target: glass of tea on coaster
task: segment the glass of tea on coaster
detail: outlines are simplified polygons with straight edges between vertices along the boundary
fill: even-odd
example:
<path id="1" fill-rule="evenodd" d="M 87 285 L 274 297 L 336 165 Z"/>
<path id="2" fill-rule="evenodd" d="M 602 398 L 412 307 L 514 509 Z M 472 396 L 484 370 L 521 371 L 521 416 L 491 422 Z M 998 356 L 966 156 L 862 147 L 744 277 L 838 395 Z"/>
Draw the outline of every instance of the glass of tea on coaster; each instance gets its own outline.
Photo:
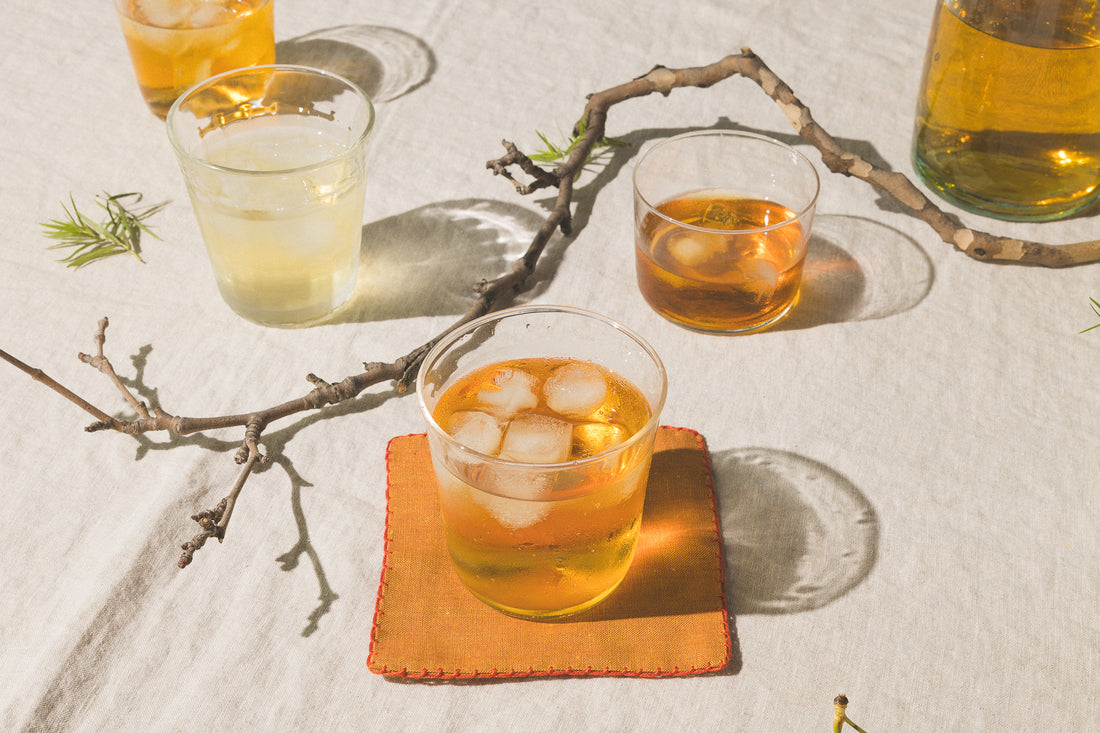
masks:
<path id="1" fill-rule="evenodd" d="M 645 494 L 642 525 L 628 574 L 606 599 L 584 612 L 549 621 L 506 615 L 479 601 L 460 581 L 446 545 L 439 491 L 426 434 L 394 436 L 386 450 L 386 514 L 383 562 L 366 666 L 376 674 L 412 680 L 512 679 L 553 676 L 661 677 L 694 675 L 725 669 L 739 656 L 727 609 L 722 538 L 706 442 L 701 434 L 689 428 L 662 426 L 657 431 Z"/>
<path id="2" fill-rule="evenodd" d="M 635 246 L 637 281 L 643 297 L 654 310 L 675 323 L 701 332 L 740 333 L 761 330 L 779 321 L 797 301 L 820 181 L 813 163 L 801 153 L 778 140 L 752 133 L 706 129 L 676 136 L 655 144 L 640 159 L 633 173 Z"/>
<path id="3" fill-rule="evenodd" d="M 473 321 L 444 336 L 426 357 L 418 373 L 417 394 L 427 426 L 428 441 L 437 479 L 446 544 L 458 577 L 472 594 L 499 611 L 523 618 L 553 618 L 580 612 L 604 600 L 623 580 L 635 555 L 658 421 L 666 393 L 666 373 L 658 356 L 645 341 L 618 323 L 592 312 L 557 306 L 528 306 L 504 310 Z"/>

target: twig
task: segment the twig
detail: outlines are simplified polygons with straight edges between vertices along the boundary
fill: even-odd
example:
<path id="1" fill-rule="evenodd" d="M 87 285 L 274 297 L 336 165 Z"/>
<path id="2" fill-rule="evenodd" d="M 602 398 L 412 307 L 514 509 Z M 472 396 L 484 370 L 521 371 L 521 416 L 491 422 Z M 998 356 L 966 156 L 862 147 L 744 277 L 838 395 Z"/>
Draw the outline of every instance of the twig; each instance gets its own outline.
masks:
<path id="1" fill-rule="evenodd" d="M 204 511 L 192 516 L 192 520 L 197 521 L 203 531 L 181 546 L 182 552 L 177 566 L 182 569 L 189 565 L 193 558 L 194 552 L 201 548 L 210 537 L 216 538 L 220 542 L 224 539 L 226 530 L 234 509 L 236 501 L 254 467 L 267 461 L 253 438 L 246 438 L 247 457 L 238 463 L 244 463 L 229 494 L 218 503 L 214 509 Z M 258 438 L 258 431 L 249 426 L 249 432 Z"/>
<path id="2" fill-rule="evenodd" d="M 390 363 L 365 362 L 363 371 L 333 384 L 310 373 L 307 378 L 313 389 L 301 397 L 257 411 L 213 417 L 177 417 L 157 407 L 150 410 L 124 386 L 103 351 L 107 319 L 101 321 L 95 335 L 96 355 L 79 357 L 108 376 L 139 416 L 125 421 L 108 415 L 45 374 L 0 350 L 0 357 L 73 402 L 98 420 L 86 430 L 114 430 L 132 435 L 160 431 L 182 435 L 222 428 L 246 427 L 246 436 L 234 460 L 243 465 L 229 495 L 216 506 L 193 516 L 203 530 L 184 546 L 179 565 L 184 567 L 211 536 L 223 540 L 234 505 L 252 471 L 265 459 L 258 446 L 265 426 L 291 415 L 354 399 L 369 387 L 389 380 L 397 393 L 407 392 L 427 351 L 449 331 L 493 310 L 501 299 L 524 288 L 547 244 L 558 229 L 568 237 L 572 228 L 571 210 L 575 178 L 604 138 L 608 111 L 619 103 L 656 93 L 668 96 L 673 89 L 685 87 L 706 88 L 735 75 L 752 80 L 779 105 L 800 135 L 817 148 L 830 171 L 861 179 L 897 200 L 930 226 L 946 242 L 978 261 L 1062 267 L 1100 262 L 1100 240 L 1064 245 L 1052 245 L 999 237 L 956 224 L 900 173 L 881 170 L 843 147 L 813 120 L 811 112 L 753 51 L 746 48 L 707 66 L 678 69 L 657 66 L 641 77 L 589 96 L 582 116 L 573 132 L 576 140 L 559 152 L 565 157 L 549 171 L 541 167 L 509 141 L 503 141 L 506 155 L 488 162 L 485 167 L 509 180 L 523 196 L 549 187 L 558 189 L 554 204 L 523 255 L 502 276 L 476 284 L 474 304 L 453 324 L 430 341 Z M 533 179 L 529 184 L 519 182 L 510 171 L 514 166 Z"/>
<path id="3" fill-rule="evenodd" d="M 101 423 L 114 425 L 116 429 L 121 429 L 123 423 L 110 416 L 61 384 L 40 369 L 28 365 L 0 348 L 0 358 L 6 361 L 30 376 L 33 380 L 41 383 L 53 390 L 96 418 Z"/>
<path id="4" fill-rule="evenodd" d="M 867 733 L 850 719 L 846 713 L 846 708 L 848 704 L 848 699 L 843 693 L 834 699 L 834 706 L 833 729 L 834 733 L 841 733 L 845 723 L 849 725 L 859 733 Z"/>

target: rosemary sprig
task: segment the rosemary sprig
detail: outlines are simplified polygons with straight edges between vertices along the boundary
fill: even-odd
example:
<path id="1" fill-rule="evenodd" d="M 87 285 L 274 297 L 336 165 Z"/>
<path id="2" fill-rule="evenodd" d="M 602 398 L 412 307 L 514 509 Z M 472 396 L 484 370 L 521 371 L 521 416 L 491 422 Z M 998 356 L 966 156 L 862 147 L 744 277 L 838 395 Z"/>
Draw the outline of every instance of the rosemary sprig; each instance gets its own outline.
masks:
<path id="1" fill-rule="evenodd" d="M 1100 303 L 1094 298 L 1090 298 L 1092 309 L 1100 319 Z M 1100 328 L 1100 321 L 1098 323 L 1081 331 L 1080 333 L 1085 333 L 1091 331 L 1095 329 Z"/>
<path id="2" fill-rule="evenodd" d="M 140 240 L 143 232 L 160 239 L 143 221 L 165 207 L 168 201 L 149 206 L 134 208 L 142 199 L 142 193 L 133 192 L 120 194 L 97 196 L 96 202 L 106 213 L 107 219 L 100 223 L 79 211 L 70 193 L 71 210 L 63 205 L 66 216 L 65 220 L 53 219 L 41 224 L 47 237 L 59 241 L 48 249 L 71 249 L 68 255 L 61 259 L 69 267 L 78 268 L 103 258 L 124 253 L 133 254 L 139 261 L 144 262 L 140 254 Z M 122 202 L 126 199 L 132 199 L 127 205 Z"/>

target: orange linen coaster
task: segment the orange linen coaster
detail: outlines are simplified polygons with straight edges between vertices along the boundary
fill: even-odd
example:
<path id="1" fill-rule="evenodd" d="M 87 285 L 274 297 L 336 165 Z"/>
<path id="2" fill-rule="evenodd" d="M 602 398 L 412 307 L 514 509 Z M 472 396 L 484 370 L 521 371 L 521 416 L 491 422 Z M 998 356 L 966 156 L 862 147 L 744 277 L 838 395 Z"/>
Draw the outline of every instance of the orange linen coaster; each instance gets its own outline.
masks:
<path id="1" fill-rule="evenodd" d="M 491 609 L 468 592 L 453 572 L 444 541 L 435 480 L 425 434 L 392 438 L 387 451 L 388 483 L 384 562 L 371 635 L 367 666 L 372 672 L 399 677 L 441 679 L 575 675 L 604 676 L 681 676 L 723 669 L 731 662 L 732 650 L 724 590 L 723 556 L 708 455 L 702 435 L 690 429 L 662 427 L 657 436 L 636 556 L 626 578 L 608 598 L 588 611 L 552 622 L 516 619 Z"/>

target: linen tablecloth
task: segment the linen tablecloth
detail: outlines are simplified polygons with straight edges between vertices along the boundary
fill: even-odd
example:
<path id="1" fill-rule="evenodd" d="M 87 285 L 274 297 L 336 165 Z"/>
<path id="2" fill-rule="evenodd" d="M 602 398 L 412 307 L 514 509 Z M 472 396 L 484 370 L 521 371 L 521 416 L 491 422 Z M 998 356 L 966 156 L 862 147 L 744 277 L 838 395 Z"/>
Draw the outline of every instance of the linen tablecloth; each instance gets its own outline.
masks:
<path id="1" fill-rule="evenodd" d="M 386 446 L 391 437 L 423 431 L 414 398 L 379 384 L 350 403 L 280 421 L 263 434 L 269 464 L 247 482 L 223 543 L 209 542 L 184 571 L 176 567 L 180 544 L 198 531 L 189 515 L 215 504 L 232 485 L 241 430 L 222 430 L 181 437 L 83 432 L 91 417 L 10 365 L 0 363 L 0 453 L 5 529 L 0 574 L 0 728 L 6 730 L 678 730 L 825 731 L 835 694 L 848 694 L 850 716 L 868 731 L 1100 730 L 1100 567 L 1099 332 L 1088 298 L 1100 296 L 1100 268 L 1045 269 L 975 263 L 869 186 L 828 172 L 775 105 L 749 80 L 731 81 L 632 101 L 611 109 L 607 132 L 629 143 L 577 181 L 573 237 L 555 236 L 521 302 L 562 303 L 599 311 L 642 333 L 665 359 L 671 388 L 662 422 L 698 430 L 709 443 L 721 515 L 735 659 L 723 673 L 675 679 L 542 679 L 482 684 L 398 683 L 371 673 L 365 663 L 383 552 Z M 143 105 L 110 3 L 9 3 L 0 10 L 1 157 L 0 348 L 53 377 L 110 414 L 132 414 L 107 379 L 75 356 L 93 352 L 96 322 L 109 316 L 106 352 L 137 396 L 176 415 L 243 413 L 305 394 L 309 372 L 335 382 L 371 361 L 390 361 L 431 338 L 467 308 L 476 282 L 504 271 L 542 223 L 550 194 L 523 197 L 484 168 L 507 138 L 528 151 L 566 137 L 589 94 L 646 73 L 653 65 L 705 65 L 748 45 L 796 91 L 826 129 L 866 159 L 911 176 L 910 133 L 933 0 L 536 2 L 454 0 L 323 3 L 275 0 L 278 60 L 328 67 L 360 82 L 378 104 L 363 229 L 362 276 L 351 306 L 323 326 L 295 330 L 263 328 L 237 318 L 219 298 L 164 127 Z M 820 166 L 822 188 L 802 301 L 774 330 L 730 339 L 679 329 L 647 308 L 634 283 L 630 173 L 641 149 L 673 133 L 710 126 L 757 131 L 797 144 Z M 169 206 L 151 221 L 161 240 L 144 239 L 145 264 L 119 256 L 73 272 L 57 262 L 38 223 L 59 216 L 70 195 L 84 209 L 104 192 L 138 191 Z M 976 228 L 1058 243 L 1096 238 L 1097 212 L 1050 225 L 1007 224 L 943 206 Z"/>

